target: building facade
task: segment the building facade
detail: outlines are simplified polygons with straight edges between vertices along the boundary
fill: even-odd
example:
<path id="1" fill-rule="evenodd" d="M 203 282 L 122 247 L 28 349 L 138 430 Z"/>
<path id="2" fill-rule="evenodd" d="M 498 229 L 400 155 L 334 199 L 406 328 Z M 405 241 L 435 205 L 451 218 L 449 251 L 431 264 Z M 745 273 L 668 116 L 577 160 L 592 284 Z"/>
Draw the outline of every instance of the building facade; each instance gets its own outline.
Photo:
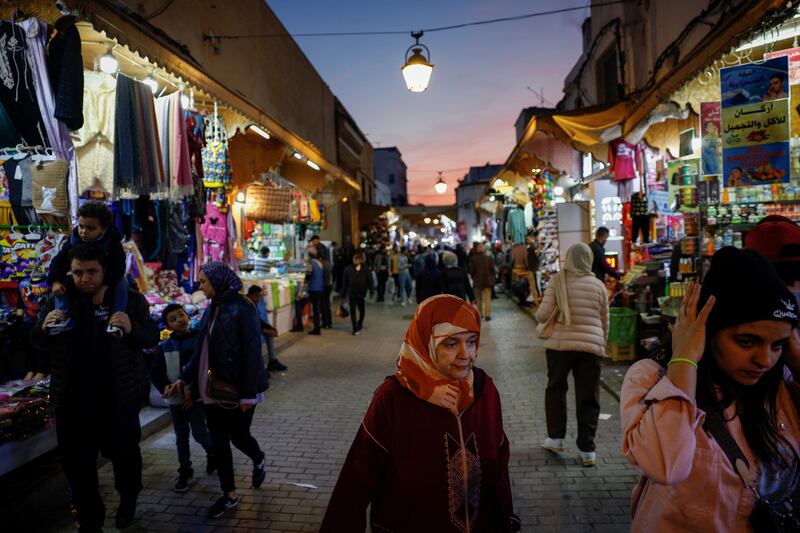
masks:
<path id="1" fill-rule="evenodd" d="M 376 182 L 382 183 L 390 189 L 390 204 L 394 206 L 403 206 L 408 205 L 407 178 L 407 167 L 402 158 L 402 154 L 397 147 L 386 147 L 374 149 L 374 175 Z"/>
<path id="2" fill-rule="evenodd" d="M 471 167 L 465 176 L 460 180 L 455 190 L 458 213 L 458 235 L 461 242 L 468 243 L 482 240 L 483 228 L 486 218 L 489 214 L 480 209 L 479 202 L 483 194 L 490 185 L 491 181 L 504 166 L 500 164 L 491 164 L 487 162 L 484 166 Z"/>

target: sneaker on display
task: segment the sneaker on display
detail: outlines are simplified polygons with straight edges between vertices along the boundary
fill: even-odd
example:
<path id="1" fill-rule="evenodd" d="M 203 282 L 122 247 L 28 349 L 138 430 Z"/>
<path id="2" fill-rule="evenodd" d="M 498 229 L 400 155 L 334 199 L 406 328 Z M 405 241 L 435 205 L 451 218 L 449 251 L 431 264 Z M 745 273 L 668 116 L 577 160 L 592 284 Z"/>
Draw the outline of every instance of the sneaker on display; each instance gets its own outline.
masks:
<path id="1" fill-rule="evenodd" d="M 596 452 L 580 452 L 581 459 L 584 466 L 594 466 L 596 463 Z"/>
<path id="2" fill-rule="evenodd" d="M 209 518 L 217 518 L 223 515 L 225 511 L 236 507 L 240 502 L 241 498 L 238 496 L 232 498 L 225 496 L 221 496 L 209 509 L 207 514 Z"/>
<path id="3" fill-rule="evenodd" d="M 541 447 L 556 454 L 561 454 L 565 452 L 564 439 L 555 439 L 547 437 Z"/>

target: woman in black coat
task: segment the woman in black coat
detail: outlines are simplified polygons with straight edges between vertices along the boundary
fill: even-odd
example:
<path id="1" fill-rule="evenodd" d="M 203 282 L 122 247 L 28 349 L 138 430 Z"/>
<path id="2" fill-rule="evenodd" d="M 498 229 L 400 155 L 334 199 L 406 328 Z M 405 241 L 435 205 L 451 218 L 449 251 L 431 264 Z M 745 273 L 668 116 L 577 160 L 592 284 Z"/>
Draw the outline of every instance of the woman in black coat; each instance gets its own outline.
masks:
<path id="1" fill-rule="evenodd" d="M 416 297 L 417 303 L 421 303 L 431 296 L 441 294 L 443 290 L 442 285 L 442 275 L 437 266 L 437 255 L 430 251 L 424 258 L 424 266 L 416 275 Z"/>
<path id="2" fill-rule="evenodd" d="M 252 486 L 259 489 L 265 478 L 265 455 L 250 430 L 256 404 L 263 401 L 263 393 L 269 386 L 261 350 L 260 320 L 255 305 L 239 293 L 243 283 L 229 265 L 221 262 L 211 262 L 201 267 L 198 281 L 200 288 L 211 301 L 205 312 L 201 323 L 197 350 L 191 360 L 184 368 L 178 381 L 173 386 L 179 389 L 184 386 L 196 387 L 204 406 L 223 495 L 207 511 L 210 518 L 220 517 L 227 509 L 235 508 L 240 500 L 236 493 L 231 446 L 231 442 L 253 461 Z"/>
<path id="3" fill-rule="evenodd" d="M 445 268 L 442 274 L 443 293 L 456 296 L 472 303 L 476 302 L 472 286 L 465 270 L 459 267 L 457 256 L 452 252 L 444 252 L 442 260 Z"/>

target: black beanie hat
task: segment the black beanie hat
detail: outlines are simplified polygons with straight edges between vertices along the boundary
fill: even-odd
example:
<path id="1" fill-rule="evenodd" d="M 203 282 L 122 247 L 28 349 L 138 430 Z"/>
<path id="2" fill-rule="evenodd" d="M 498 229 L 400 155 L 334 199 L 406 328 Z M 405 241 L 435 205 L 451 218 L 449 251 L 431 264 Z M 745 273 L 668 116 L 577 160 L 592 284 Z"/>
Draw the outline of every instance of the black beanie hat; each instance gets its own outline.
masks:
<path id="1" fill-rule="evenodd" d="M 762 255 L 752 250 L 743 250 L 733 247 L 726 247 L 721 249 L 713 256 L 710 268 L 705 277 L 698 303 L 699 311 L 711 295 L 715 295 L 716 300 L 707 323 L 709 333 L 731 326 L 762 320 L 782 320 L 788 322 L 795 328 L 798 324 L 798 312 L 796 299 L 779 277 L 771 264 Z"/>

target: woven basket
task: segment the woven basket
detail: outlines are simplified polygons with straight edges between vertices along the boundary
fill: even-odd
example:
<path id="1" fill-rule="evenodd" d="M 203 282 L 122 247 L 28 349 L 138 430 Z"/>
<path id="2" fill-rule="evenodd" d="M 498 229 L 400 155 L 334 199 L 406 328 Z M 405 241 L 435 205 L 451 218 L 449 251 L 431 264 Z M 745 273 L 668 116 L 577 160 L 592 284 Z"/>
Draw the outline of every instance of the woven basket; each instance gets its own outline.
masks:
<path id="1" fill-rule="evenodd" d="M 247 196 L 245 210 L 246 216 L 254 220 L 275 223 L 283 223 L 290 220 L 290 211 L 292 194 L 290 189 L 281 188 L 258 183 L 252 183 L 247 190 Z"/>

